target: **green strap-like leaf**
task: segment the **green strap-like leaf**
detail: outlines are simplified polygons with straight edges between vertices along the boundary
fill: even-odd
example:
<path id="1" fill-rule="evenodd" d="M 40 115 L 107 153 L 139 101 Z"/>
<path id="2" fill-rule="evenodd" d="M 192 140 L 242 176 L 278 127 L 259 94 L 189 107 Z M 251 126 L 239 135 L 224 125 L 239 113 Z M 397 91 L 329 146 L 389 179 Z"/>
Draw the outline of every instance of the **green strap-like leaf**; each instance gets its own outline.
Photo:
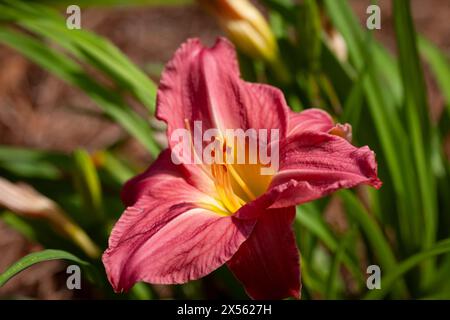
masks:
<path id="1" fill-rule="evenodd" d="M 388 294 L 393 285 L 397 280 L 403 276 L 409 271 L 418 265 L 422 262 L 428 259 L 438 255 L 450 252 L 450 237 L 449 239 L 443 240 L 437 243 L 429 249 L 421 252 L 410 257 L 397 266 L 393 271 L 389 272 L 386 276 L 381 278 L 381 289 L 377 290 L 373 290 L 368 293 L 363 299 L 379 299 L 383 298 L 387 294 Z"/>
<path id="2" fill-rule="evenodd" d="M 68 51 L 71 54 L 82 61 L 96 68 L 110 77 L 123 88 L 128 89 L 153 114 L 156 95 L 156 85 L 138 68 L 115 46 L 108 40 L 93 33 L 82 29 L 78 30 L 71 30 L 67 29 L 63 17 L 56 11 L 42 5 L 20 2 L 15 2 L 7 1 L 8 6 L 0 6 L 0 8 L 4 15 L 11 18 L 22 27 L 32 32 L 49 39 Z M 46 19 L 41 19 L 44 14 Z"/>
<path id="3" fill-rule="evenodd" d="M 81 265 L 89 265 L 88 263 L 80 259 L 74 255 L 66 251 L 49 249 L 40 252 L 32 253 L 24 257 L 12 265 L 4 272 L 0 276 L 0 288 L 9 280 L 17 274 L 29 267 L 37 263 L 45 261 L 55 260 L 62 259 L 71 261 Z"/>
<path id="4" fill-rule="evenodd" d="M 396 202 L 397 216 L 396 227 L 399 231 L 399 241 L 401 245 L 401 250 L 409 253 L 414 252 L 422 245 L 423 221 L 423 214 L 420 200 L 417 174 L 414 164 L 411 160 L 411 153 L 410 138 L 404 126 L 401 112 L 405 112 L 402 104 L 398 105 L 399 101 L 403 101 L 403 90 L 399 90 L 402 85 L 396 72 L 385 72 L 386 66 L 390 67 L 395 64 L 385 50 L 380 50 L 380 47 L 372 37 L 367 37 L 367 32 L 362 28 L 347 1 L 324 0 L 326 11 L 333 23 L 339 30 L 345 38 L 351 60 L 356 69 L 360 72 L 366 65 L 368 69 L 363 81 L 363 90 L 369 113 L 369 124 L 374 126 L 375 132 L 371 134 L 377 138 L 372 142 L 378 145 L 378 156 L 383 162 L 384 182 L 394 189 Z M 374 63 L 367 64 L 365 57 L 370 56 Z M 395 90 L 391 90 L 389 83 L 395 82 Z M 365 115 L 364 109 L 360 114 Z"/>
<path id="5" fill-rule="evenodd" d="M 394 270 L 397 264 L 395 256 L 388 241 L 375 219 L 371 216 L 369 214 L 363 205 L 351 191 L 347 190 L 340 190 L 339 195 L 343 201 L 347 214 L 351 221 L 356 221 L 367 238 L 382 268 L 387 271 Z M 398 288 L 400 294 L 406 294 L 406 287 L 403 281 L 401 281 Z"/>
<path id="6" fill-rule="evenodd" d="M 400 174 L 401 170 L 400 162 L 397 156 L 394 137 L 405 135 L 401 128 L 401 123 L 396 115 L 386 102 L 381 94 L 382 90 L 378 82 L 373 69 L 369 69 L 367 78 L 364 82 L 364 88 L 369 104 L 368 104 L 379 138 L 382 143 L 382 147 L 392 176 L 393 182 L 398 192 L 403 192 L 404 185 Z M 367 55 L 367 49 L 364 34 L 347 3 L 343 1 L 326 0 L 324 3 L 328 14 L 333 22 L 345 38 L 349 51 L 350 56 L 357 69 L 364 69 L 364 59 Z M 371 50 L 375 50 L 374 46 L 372 46 Z"/>
<path id="7" fill-rule="evenodd" d="M 61 153 L 48 151 L 36 150 L 22 148 L 9 146 L 0 146 L 0 168 L 4 169 L 20 177 L 31 178 L 38 178 L 54 180 L 60 179 L 62 175 L 62 171 L 70 168 L 71 164 L 67 155 Z"/>
<path id="8" fill-rule="evenodd" d="M 366 236 L 378 258 L 383 268 L 392 269 L 395 267 L 396 263 L 395 255 L 392 251 L 390 246 L 382 231 L 377 223 L 369 214 L 364 206 L 352 192 L 348 190 L 340 190 L 339 195 L 343 201 L 348 215 L 351 220 L 357 222 Z"/>
<path id="9" fill-rule="evenodd" d="M 70 84 L 80 88 L 95 102 L 102 108 L 104 112 L 117 122 L 132 135 L 138 139 L 145 146 L 146 146 L 153 156 L 157 156 L 159 152 L 159 147 L 153 139 L 150 127 L 146 120 L 141 117 L 128 106 L 124 102 L 119 95 L 94 81 L 77 63 L 42 43 L 34 38 L 0 26 L 0 42 L 4 43 L 19 51 L 28 58 L 42 67 L 58 76 L 62 79 Z"/>
<path id="10" fill-rule="evenodd" d="M 431 132 L 427 102 L 426 89 L 422 68 L 417 49 L 416 36 L 411 14 L 410 1 L 402 0 L 394 0 L 393 5 L 394 21 L 399 57 L 399 62 L 405 95 L 406 119 L 415 169 L 417 174 L 419 191 L 418 195 L 421 201 L 423 228 L 422 244 L 424 249 L 429 249 L 435 240 L 437 229 L 436 184 L 430 171 L 431 166 L 429 154 L 431 154 L 430 145 L 425 142 L 430 141 Z M 433 273 L 431 265 L 427 265 L 425 278 L 429 279 Z"/>
<path id="11" fill-rule="evenodd" d="M 339 274 L 341 262 L 346 249 L 351 241 L 355 239 L 355 235 L 356 229 L 352 229 L 346 233 L 340 241 L 333 260 L 328 276 L 326 283 L 326 290 L 325 295 L 327 300 L 332 299 L 337 299 L 337 285 L 339 278 L 338 276 Z"/>
<path id="12" fill-rule="evenodd" d="M 87 212 L 92 212 L 96 220 L 100 221 L 104 218 L 103 198 L 100 180 L 94 163 L 91 157 L 87 151 L 83 149 L 76 149 L 73 155 L 75 165 L 74 172 L 75 184 L 77 189 L 83 200 Z"/>
<path id="13" fill-rule="evenodd" d="M 297 222 L 304 227 L 318 238 L 331 252 L 336 253 L 339 247 L 339 243 L 334 234 L 326 224 L 320 215 L 320 214 L 315 208 L 313 203 L 295 207 L 297 212 L 296 218 Z M 351 257 L 347 252 L 342 252 L 342 261 L 352 274 L 357 281 L 363 281 L 357 264 Z"/>
<path id="14" fill-rule="evenodd" d="M 449 57 L 438 49 L 435 45 L 428 40 L 423 37 L 419 37 L 418 40 L 419 48 L 420 52 L 424 57 L 429 64 L 444 97 L 446 101 L 447 112 L 450 114 L 450 68 Z"/>

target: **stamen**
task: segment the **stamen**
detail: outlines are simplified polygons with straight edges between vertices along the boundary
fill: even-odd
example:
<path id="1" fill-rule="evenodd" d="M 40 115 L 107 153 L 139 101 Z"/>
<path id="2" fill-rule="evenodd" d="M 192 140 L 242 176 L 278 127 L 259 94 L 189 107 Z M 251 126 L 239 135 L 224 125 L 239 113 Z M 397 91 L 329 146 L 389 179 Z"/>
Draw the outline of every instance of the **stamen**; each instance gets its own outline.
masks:
<path id="1" fill-rule="evenodd" d="M 212 211 L 224 216 L 228 216 L 230 215 L 229 211 L 225 208 L 216 203 L 217 204 L 213 204 L 202 202 L 201 202 L 197 204 L 200 207 L 207 210 Z"/>
<path id="2" fill-rule="evenodd" d="M 212 174 L 214 178 L 216 189 L 220 197 L 223 204 L 229 211 L 233 213 L 237 211 L 245 202 L 233 192 L 230 179 L 227 168 L 224 164 L 212 164 L 211 167 Z"/>
<path id="3" fill-rule="evenodd" d="M 256 197 L 251 191 L 240 176 L 232 165 L 229 165 L 228 167 L 233 177 L 238 184 L 250 199 L 251 200 L 257 199 L 256 198 Z"/>
<path id="4" fill-rule="evenodd" d="M 227 153 L 227 144 L 225 140 L 223 144 L 223 149 L 225 162 L 227 165 L 227 167 L 235 180 L 237 183 L 251 200 L 257 199 L 255 198 L 257 197 L 253 194 L 244 181 L 235 169 L 232 164 L 227 164 L 227 159 L 226 161 Z"/>
<path id="5" fill-rule="evenodd" d="M 231 182 L 231 176 L 249 198 L 250 200 L 254 200 L 256 197 L 235 169 L 232 164 L 228 164 L 226 159 L 227 155 L 227 144 L 225 138 L 224 140 L 222 148 L 224 163 L 214 163 L 207 167 L 203 162 L 201 157 L 197 153 L 193 140 L 193 133 L 188 119 L 184 119 L 185 127 L 190 132 L 190 143 L 195 161 L 204 173 L 213 180 L 216 190 L 218 196 L 216 204 L 208 203 L 199 203 L 199 206 L 205 209 L 210 210 L 222 215 L 229 215 L 239 210 L 246 202 L 234 192 Z M 212 155 L 215 159 L 215 151 L 213 150 Z M 222 140 L 221 139 L 216 137 L 216 139 Z"/>

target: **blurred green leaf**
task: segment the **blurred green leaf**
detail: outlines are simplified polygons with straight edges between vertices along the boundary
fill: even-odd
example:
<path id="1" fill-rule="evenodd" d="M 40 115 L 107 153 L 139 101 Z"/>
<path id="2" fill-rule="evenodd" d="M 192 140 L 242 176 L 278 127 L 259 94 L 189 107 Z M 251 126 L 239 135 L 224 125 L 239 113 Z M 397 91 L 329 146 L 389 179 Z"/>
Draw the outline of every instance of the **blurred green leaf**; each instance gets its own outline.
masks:
<path id="1" fill-rule="evenodd" d="M 450 252 L 450 239 L 446 239 L 438 242 L 433 245 L 430 249 L 422 251 L 412 256 L 405 260 L 401 263 L 397 265 L 395 269 L 387 273 L 387 275 L 381 278 L 381 289 L 377 290 L 373 290 L 366 294 L 365 299 L 382 299 L 391 289 L 393 285 L 400 278 L 410 270 L 422 262 L 441 254 L 448 253 Z"/>
<path id="2" fill-rule="evenodd" d="M 379 65 L 380 61 L 391 60 L 385 52 L 380 53 L 379 46 L 368 32 L 364 32 L 347 2 L 343 1 L 324 0 L 326 11 L 334 24 L 342 34 L 346 41 L 351 61 L 359 72 L 367 68 L 367 72 L 362 79 L 365 99 L 369 110 L 368 115 L 362 110 L 359 127 L 364 126 L 363 132 L 354 132 L 354 137 L 363 136 L 367 139 L 366 143 L 377 150 L 377 160 L 384 165 L 380 171 L 385 174 L 381 176 L 385 184 L 381 192 L 382 196 L 380 200 L 382 205 L 390 203 L 382 199 L 392 196 L 388 189 L 395 191 L 395 207 L 391 205 L 386 208 L 380 207 L 385 217 L 393 222 L 398 230 L 402 253 L 409 254 L 413 252 L 422 245 L 421 238 L 423 218 L 418 193 L 417 175 L 411 160 L 410 139 L 403 125 L 397 104 L 399 97 L 396 98 L 394 93 L 386 94 L 390 89 L 383 84 L 383 79 L 389 78 L 383 71 L 393 64 Z M 367 127 L 373 125 L 375 131 L 367 131 Z M 398 215 L 389 215 L 391 211 L 395 211 Z M 366 62 L 368 57 L 373 63 Z M 383 58 L 377 58 L 380 54 Z"/>
<path id="3" fill-rule="evenodd" d="M 115 178 L 117 182 L 121 185 L 137 174 L 119 159 L 110 152 L 104 151 L 97 154 L 96 157 L 100 157 L 101 167 L 106 170 L 109 174 Z"/>
<path id="4" fill-rule="evenodd" d="M 319 68 L 321 49 L 321 35 L 322 29 L 318 5 L 315 0 L 305 0 L 296 10 L 298 16 L 296 20 L 297 22 L 296 29 L 298 40 L 301 44 L 299 47 L 298 57 L 305 55 L 305 62 L 303 65 L 311 72 L 317 72 Z"/>
<path id="5" fill-rule="evenodd" d="M 315 207 L 313 203 L 309 203 L 301 206 L 297 206 L 296 210 L 297 210 L 296 220 L 309 231 L 319 238 L 324 244 L 331 252 L 336 253 L 339 247 L 339 242 L 333 233 L 326 224 L 318 211 Z M 342 261 L 352 274 L 356 280 L 362 283 L 363 279 L 356 261 L 349 256 L 347 252 L 343 252 Z"/>
<path id="6" fill-rule="evenodd" d="M 399 191 L 403 190 L 403 183 L 400 174 L 400 163 L 396 156 L 396 151 L 394 134 L 390 125 L 396 123 L 394 126 L 399 126 L 400 121 L 395 119 L 391 119 L 392 110 L 387 109 L 387 106 L 381 94 L 381 89 L 374 76 L 373 69 L 369 69 L 368 75 L 364 83 L 364 88 L 369 104 L 369 108 L 377 130 L 378 135 L 381 140 L 393 180 Z M 324 3 L 328 14 L 344 36 L 349 50 L 350 56 L 358 69 L 364 68 L 364 59 L 367 55 L 366 50 L 369 50 L 364 42 L 364 35 L 359 25 L 346 2 L 342 1 L 325 0 Z"/>
<path id="7" fill-rule="evenodd" d="M 296 23 L 296 9 L 294 5 L 291 0 L 263 0 L 260 2 L 264 3 L 266 7 L 274 11 L 279 13 L 283 18 L 286 21 L 292 23 Z"/>
<path id="8" fill-rule="evenodd" d="M 5 271 L 0 275 L 0 288 L 9 280 L 13 277 L 20 272 L 33 265 L 40 262 L 52 260 L 58 260 L 62 259 L 71 261 L 85 266 L 89 265 L 88 263 L 80 259 L 74 255 L 66 251 L 49 249 L 27 255 L 12 265 Z"/>
<path id="9" fill-rule="evenodd" d="M 116 83 L 120 85 L 121 89 L 127 89 L 136 97 L 141 101 L 153 115 L 155 109 L 156 87 L 154 83 L 140 70 L 115 46 L 110 41 L 91 32 L 80 29 L 71 30 L 66 27 L 64 19 L 56 12 L 44 6 L 36 4 L 32 5 L 21 2 L 13 1 L 8 8 L 3 11 L 8 12 L 16 19 L 18 24 L 27 29 L 51 40 L 58 44 L 82 61 L 87 63 L 114 79 Z M 41 19 L 44 14 L 46 19 Z"/>
<path id="10" fill-rule="evenodd" d="M 9 146 L 0 146 L 0 167 L 21 177 L 30 178 L 38 178 L 56 180 L 62 177 L 62 171 L 67 170 L 70 166 L 69 158 L 65 155 L 60 153 L 54 152 L 21 148 Z"/>
<path id="11" fill-rule="evenodd" d="M 340 241 L 334 257 L 332 265 L 330 269 L 327 281 L 326 289 L 326 293 L 325 295 L 327 299 L 337 299 L 337 285 L 339 278 L 338 274 L 339 274 L 341 262 L 344 254 L 348 247 L 350 242 L 355 238 L 355 230 L 353 229 L 346 233 Z"/>
<path id="12" fill-rule="evenodd" d="M 101 186 L 97 172 L 97 171 L 91 157 L 88 152 L 82 149 L 77 149 L 73 154 L 75 166 L 73 174 L 74 174 L 75 183 L 79 193 L 82 197 L 87 215 L 92 219 L 98 222 L 104 218 L 104 212 Z"/>
<path id="13" fill-rule="evenodd" d="M 351 89 L 357 82 L 358 84 L 357 78 L 358 76 L 355 70 L 349 63 L 341 61 L 337 58 L 329 46 L 329 45 L 324 37 L 322 37 L 321 61 L 322 71 L 332 83 L 337 94 L 341 102 L 346 100 Z"/>
<path id="14" fill-rule="evenodd" d="M 344 204 L 349 220 L 357 223 L 361 228 L 368 240 L 372 249 L 378 260 L 383 270 L 391 271 L 391 270 L 395 269 L 397 264 L 395 256 L 387 239 L 384 235 L 378 224 L 354 194 L 348 190 L 340 190 L 338 193 Z M 399 289 L 403 295 L 407 291 L 404 282 L 400 282 Z"/>
<path id="15" fill-rule="evenodd" d="M 450 68 L 449 57 L 438 49 L 432 42 L 423 37 L 418 37 L 418 41 L 419 47 L 421 53 L 429 64 L 433 73 L 436 77 L 437 83 L 441 90 L 440 90 L 445 99 L 447 111 L 450 115 Z"/>
<path id="16" fill-rule="evenodd" d="M 430 158 L 431 151 L 429 146 L 425 145 L 424 141 L 430 141 L 431 132 L 428 106 L 426 94 L 426 87 L 417 48 L 416 37 L 410 10 L 410 0 L 394 0 L 393 5 L 394 21 L 399 54 L 399 62 L 403 83 L 405 90 L 406 117 L 408 126 L 408 130 L 414 157 L 414 161 L 417 173 L 419 190 L 418 194 L 421 199 L 424 232 L 423 239 L 423 248 L 427 249 L 433 244 L 436 238 L 437 227 L 436 188 L 436 183 L 430 170 L 431 167 Z M 432 265 L 427 265 L 426 277 L 431 277 Z"/>
<path id="17" fill-rule="evenodd" d="M 151 286 L 146 283 L 142 282 L 137 282 L 130 290 L 130 294 L 132 298 L 132 299 L 143 300 L 151 300 L 153 299 L 153 295 L 152 291 L 150 287 Z"/>
<path id="18" fill-rule="evenodd" d="M 368 212 L 364 206 L 352 192 L 348 190 L 340 190 L 338 193 L 343 202 L 350 221 L 356 222 L 361 228 L 368 239 L 384 270 L 392 270 L 396 264 L 395 256 L 388 242 L 378 224 Z"/>
<path id="19" fill-rule="evenodd" d="M 0 219 L 6 224 L 21 234 L 26 237 L 27 240 L 32 241 L 37 241 L 38 237 L 35 228 L 34 228 L 23 220 L 23 219 L 19 217 L 15 214 L 11 212 L 7 211 L 0 213 Z"/>
<path id="20" fill-rule="evenodd" d="M 122 125 L 127 131 L 138 139 L 156 157 L 159 152 L 159 147 L 153 139 L 149 124 L 137 114 L 130 109 L 115 92 L 104 87 L 96 82 L 76 63 L 63 55 L 58 53 L 34 38 L 0 26 L 0 41 L 14 48 L 33 61 L 47 70 L 55 74 L 70 84 L 80 88 L 85 92 L 112 118 Z"/>

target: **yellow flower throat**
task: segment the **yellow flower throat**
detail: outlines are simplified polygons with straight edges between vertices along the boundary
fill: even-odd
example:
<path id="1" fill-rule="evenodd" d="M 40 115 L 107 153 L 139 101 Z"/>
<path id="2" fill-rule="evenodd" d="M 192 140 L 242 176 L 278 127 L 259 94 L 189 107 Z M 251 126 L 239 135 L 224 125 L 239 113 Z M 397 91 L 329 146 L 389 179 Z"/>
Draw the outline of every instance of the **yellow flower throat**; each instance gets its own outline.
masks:
<path id="1" fill-rule="evenodd" d="M 202 201 L 199 206 L 222 215 L 230 215 L 239 210 L 242 206 L 256 198 L 261 193 L 259 189 L 264 190 L 270 180 L 270 177 L 254 173 L 257 168 L 259 173 L 260 165 L 233 164 L 227 163 L 227 149 L 230 148 L 227 144 L 226 139 L 220 139 L 222 147 L 221 149 L 223 162 L 219 163 L 213 163 L 210 165 L 205 165 L 202 161 L 199 165 L 203 172 L 213 180 L 216 193 L 213 197 L 215 198 L 214 204 L 209 201 Z M 188 121 L 186 118 L 185 125 L 191 135 L 191 150 L 196 158 L 200 158 L 196 151 L 192 142 L 192 132 Z M 216 159 L 213 150 L 211 158 Z M 256 189 L 251 183 L 260 186 Z M 229 151 L 236 152 L 230 149 Z"/>

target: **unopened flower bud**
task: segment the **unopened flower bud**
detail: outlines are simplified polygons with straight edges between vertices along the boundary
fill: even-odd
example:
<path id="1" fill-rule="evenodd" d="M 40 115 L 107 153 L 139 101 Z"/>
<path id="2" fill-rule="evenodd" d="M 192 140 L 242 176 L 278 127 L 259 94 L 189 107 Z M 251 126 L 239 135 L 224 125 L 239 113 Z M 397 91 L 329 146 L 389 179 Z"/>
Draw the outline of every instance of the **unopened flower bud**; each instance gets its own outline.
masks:
<path id="1" fill-rule="evenodd" d="M 3 207 L 21 216 L 32 218 L 40 218 L 48 220 L 57 230 L 67 236 L 79 246 L 86 254 L 92 258 L 97 258 L 100 253 L 98 248 L 81 228 L 71 220 L 55 202 L 41 194 L 28 185 L 20 183 L 15 184 L 5 179 L 0 177 L 0 207 Z"/>
<path id="2" fill-rule="evenodd" d="M 241 50 L 248 55 L 255 58 L 261 58 L 272 63 L 278 58 L 278 47 L 274 36 L 265 18 L 251 2 L 247 0 L 199 0 L 199 3 L 208 11 L 217 18 L 219 23 L 233 43 Z"/>

